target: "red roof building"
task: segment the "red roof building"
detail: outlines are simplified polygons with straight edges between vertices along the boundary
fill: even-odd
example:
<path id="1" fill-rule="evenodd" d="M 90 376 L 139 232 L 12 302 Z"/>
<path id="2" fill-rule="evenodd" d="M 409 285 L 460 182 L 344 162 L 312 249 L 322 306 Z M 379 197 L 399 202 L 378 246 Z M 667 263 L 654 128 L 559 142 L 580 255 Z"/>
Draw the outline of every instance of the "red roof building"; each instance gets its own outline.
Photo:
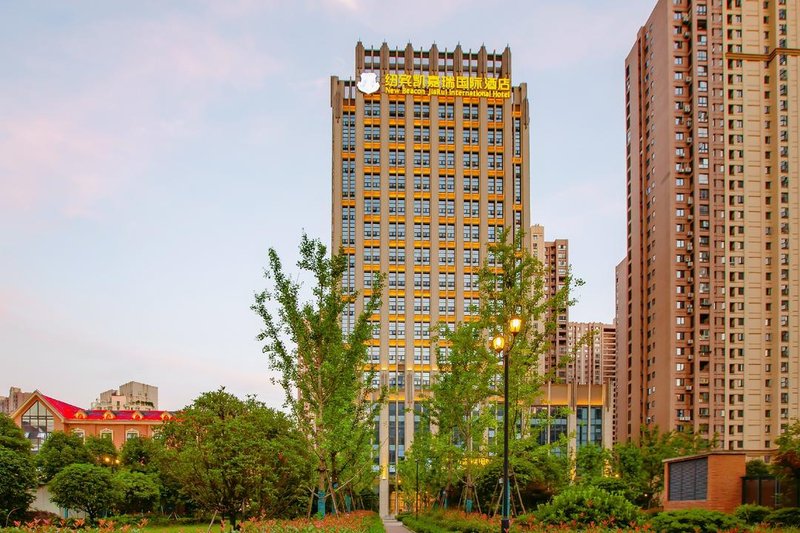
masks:
<path id="1" fill-rule="evenodd" d="M 37 390 L 11 415 L 12 420 L 20 427 L 31 442 L 33 451 L 37 451 L 47 436 L 54 431 L 62 431 L 80 436 L 84 439 L 88 436 L 109 438 L 118 449 L 128 439 L 140 437 L 152 437 L 160 425 L 174 417 L 174 413 L 168 411 L 126 410 L 100 410 L 84 409 L 45 395 Z"/>

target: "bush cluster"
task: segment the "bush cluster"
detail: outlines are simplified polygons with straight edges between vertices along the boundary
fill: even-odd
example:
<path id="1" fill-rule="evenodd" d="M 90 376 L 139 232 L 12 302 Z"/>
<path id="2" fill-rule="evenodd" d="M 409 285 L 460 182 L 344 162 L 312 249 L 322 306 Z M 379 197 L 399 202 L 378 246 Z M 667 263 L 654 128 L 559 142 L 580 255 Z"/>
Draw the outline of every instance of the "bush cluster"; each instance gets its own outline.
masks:
<path id="1" fill-rule="evenodd" d="M 718 511 L 699 509 L 687 509 L 683 510 L 667 511 L 658 514 L 651 519 L 650 524 L 655 531 L 661 531 L 673 533 L 714 533 L 743 527 L 744 523 L 735 516 Z"/>
<path id="2" fill-rule="evenodd" d="M 764 522 L 772 526 L 785 527 L 800 527 L 800 508 L 794 507 L 787 507 L 773 510 L 765 517 Z"/>
<path id="3" fill-rule="evenodd" d="M 553 498 L 550 503 L 541 505 L 532 513 L 535 520 L 544 524 L 604 525 L 613 526 L 625 526 L 638 523 L 642 518 L 640 509 L 619 494 L 613 494 L 599 488 L 590 486 L 574 486 L 566 489 Z"/>
<path id="4" fill-rule="evenodd" d="M 738 519 L 747 524 L 750 525 L 758 524 L 764 522 L 767 516 L 771 513 L 772 509 L 764 506 L 752 504 L 743 504 L 736 508 L 734 514 Z"/>
<path id="5" fill-rule="evenodd" d="M 457 531 L 464 533 L 495 533 L 499 528 L 500 522 L 498 517 L 491 518 L 486 515 L 475 513 L 466 513 L 459 511 L 446 511 L 441 510 L 420 514 L 418 518 L 411 514 L 404 514 L 397 516 L 408 528 L 418 533 L 441 533 Z"/>

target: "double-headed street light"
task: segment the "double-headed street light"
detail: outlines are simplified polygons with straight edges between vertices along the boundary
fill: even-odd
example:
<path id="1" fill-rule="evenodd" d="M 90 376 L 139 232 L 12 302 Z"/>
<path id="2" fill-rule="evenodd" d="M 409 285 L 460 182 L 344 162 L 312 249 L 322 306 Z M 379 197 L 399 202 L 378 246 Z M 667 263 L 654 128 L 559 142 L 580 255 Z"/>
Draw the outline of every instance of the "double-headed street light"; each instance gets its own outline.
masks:
<path id="1" fill-rule="evenodd" d="M 496 335 L 492 340 L 492 349 L 503 357 L 504 373 L 504 436 L 503 459 L 503 495 L 501 525 L 501 533 L 508 533 L 510 526 L 510 493 L 509 470 L 509 354 L 515 338 L 522 328 L 522 319 L 517 316 L 512 316 L 507 325 L 507 333 L 510 337 L 510 342 L 506 351 L 506 336 L 503 334 Z"/>

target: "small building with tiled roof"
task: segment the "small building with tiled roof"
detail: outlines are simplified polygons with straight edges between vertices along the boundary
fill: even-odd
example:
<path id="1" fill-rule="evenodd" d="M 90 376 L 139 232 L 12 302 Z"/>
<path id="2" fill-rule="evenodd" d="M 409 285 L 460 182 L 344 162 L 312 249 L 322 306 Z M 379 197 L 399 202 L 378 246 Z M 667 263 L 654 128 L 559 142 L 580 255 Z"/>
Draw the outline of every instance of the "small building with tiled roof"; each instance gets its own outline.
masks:
<path id="1" fill-rule="evenodd" d="M 110 439 L 118 449 L 126 440 L 138 437 L 152 437 L 160 425 L 175 416 L 173 412 L 150 410 L 100 410 L 84 409 L 45 395 L 37 390 L 11 415 L 12 420 L 20 427 L 31 442 L 33 451 L 37 451 L 47 436 L 54 431 L 61 431 L 75 434 L 82 437 L 94 436 Z"/>

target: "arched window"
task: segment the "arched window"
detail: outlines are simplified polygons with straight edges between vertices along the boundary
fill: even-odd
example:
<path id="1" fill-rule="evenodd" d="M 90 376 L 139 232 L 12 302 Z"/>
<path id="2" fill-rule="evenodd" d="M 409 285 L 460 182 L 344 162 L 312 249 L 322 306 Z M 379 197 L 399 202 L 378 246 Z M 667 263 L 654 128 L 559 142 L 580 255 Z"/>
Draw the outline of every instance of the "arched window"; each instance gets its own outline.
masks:
<path id="1" fill-rule="evenodd" d="M 103 438 L 108 439 L 113 441 L 113 430 L 109 429 L 102 429 L 100 433 L 100 437 Z"/>
<path id="2" fill-rule="evenodd" d="M 26 436 L 31 441 L 32 451 L 37 452 L 44 441 L 54 429 L 54 418 L 52 414 L 41 401 L 36 401 L 21 417 L 22 428 Z"/>
<path id="3" fill-rule="evenodd" d="M 126 431 L 125 438 L 126 441 L 129 440 L 136 438 L 139 438 L 140 435 L 138 430 L 132 429 L 130 429 Z"/>
<path id="4" fill-rule="evenodd" d="M 81 440 L 85 442 L 85 431 L 81 429 L 74 429 L 72 432 L 75 436 L 79 437 Z"/>

